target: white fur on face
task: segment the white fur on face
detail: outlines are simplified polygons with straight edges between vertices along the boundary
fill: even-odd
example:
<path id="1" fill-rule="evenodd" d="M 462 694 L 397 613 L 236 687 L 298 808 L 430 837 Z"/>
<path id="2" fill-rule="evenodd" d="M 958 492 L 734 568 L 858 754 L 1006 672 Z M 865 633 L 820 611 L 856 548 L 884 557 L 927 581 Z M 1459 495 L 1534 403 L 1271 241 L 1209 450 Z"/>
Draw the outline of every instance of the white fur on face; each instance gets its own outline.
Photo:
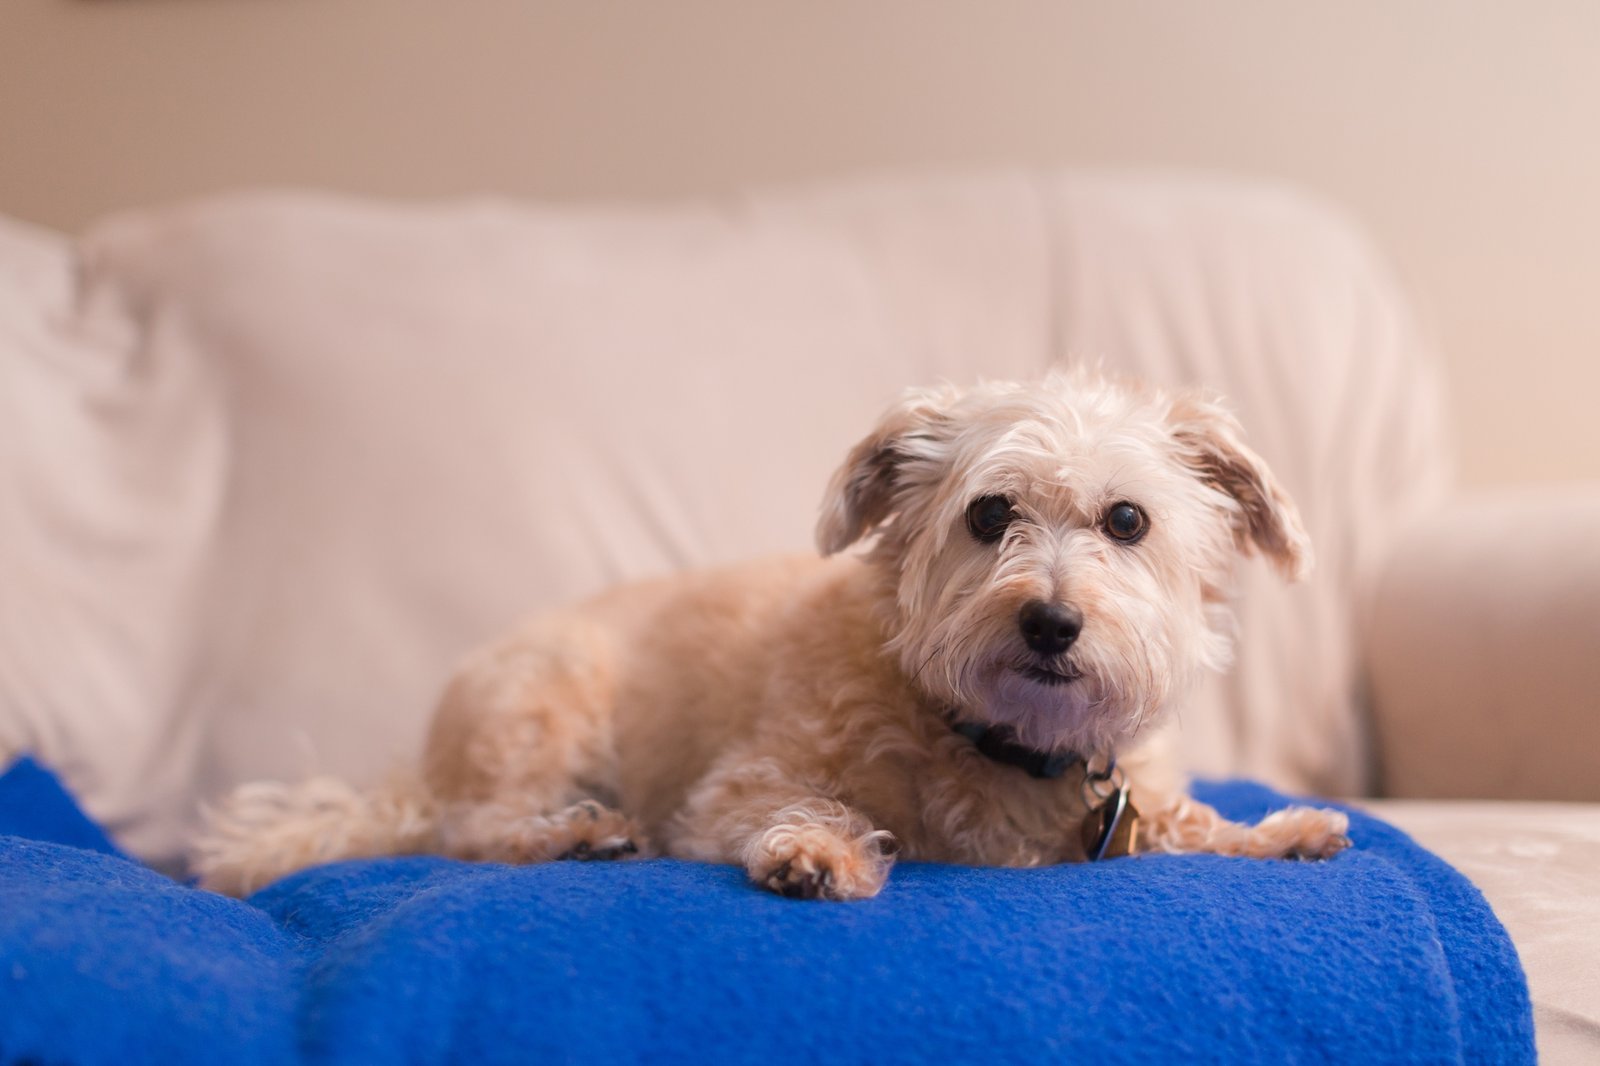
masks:
<path id="1" fill-rule="evenodd" d="M 1224 666 L 1231 645 L 1225 592 L 1240 544 L 1241 504 L 1212 479 L 1203 478 L 1173 420 L 1183 404 L 1155 392 L 1137 393 L 1094 380 L 1053 376 L 1033 385 L 996 384 L 944 395 L 935 412 L 885 445 L 893 454 L 892 499 L 882 509 L 893 516 L 870 557 L 895 587 L 890 647 L 914 686 L 968 718 L 1009 725 L 1028 746 L 1108 754 L 1158 717 L 1206 669 Z M 1084 618 L 1080 635 L 1064 654 L 1045 662 L 1026 645 L 1019 627 L 1019 611 L 1033 599 L 1070 606 Z M 1010 499 L 1016 517 L 998 543 L 983 543 L 968 532 L 966 513 L 972 501 L 993 494 Z M 1120 543 L 1102 528 L 1108 510 L 1127 501 L 1146 514 L 1150 528 L 1136 544 Z M 1029 675 L 1038 666 L 1075 678 L 1050 684 Z"/>

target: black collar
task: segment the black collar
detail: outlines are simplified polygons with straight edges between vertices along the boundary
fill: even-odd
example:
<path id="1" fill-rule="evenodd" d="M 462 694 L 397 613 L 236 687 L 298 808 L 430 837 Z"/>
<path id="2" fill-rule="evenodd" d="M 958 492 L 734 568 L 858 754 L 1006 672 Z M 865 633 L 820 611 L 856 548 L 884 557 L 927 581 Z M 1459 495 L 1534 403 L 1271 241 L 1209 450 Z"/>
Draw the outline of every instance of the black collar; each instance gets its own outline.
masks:
<path id="1" fill-rule="evenodd" d="M 980 723 L 952 721 L 953 729 L 973 742 L 978 751 L 993 761 L 1022 769 L 1032 777 L 1039 779 L 1057 779 L 1076 763 L 1088 763 L 1082 755 L 1071 751 L 1048 752 L 1030 748 L 1018 742 L 1011 728 L 1002 725 L 987 726 Z"/>

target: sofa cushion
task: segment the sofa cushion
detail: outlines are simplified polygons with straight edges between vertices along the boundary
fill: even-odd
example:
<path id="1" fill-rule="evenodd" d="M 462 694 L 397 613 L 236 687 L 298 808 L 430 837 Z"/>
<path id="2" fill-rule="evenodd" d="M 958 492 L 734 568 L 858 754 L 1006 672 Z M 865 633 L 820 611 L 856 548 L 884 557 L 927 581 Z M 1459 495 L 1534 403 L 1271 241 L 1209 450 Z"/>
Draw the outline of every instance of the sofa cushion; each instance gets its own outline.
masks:
<path id="1" fill-rule="evenodd" d="M 179 358 L 156 338 L 145 338 L 112 287 L 85 288 L 74 247 L 61 236 L 0 220 L 0 761 L 30 750 L 46 755 L 100 821 L 129 834 L 129 844 L 153 854 L 172 851 L 181 817 L 196 801 L 189 730 L 179 725 L 193 666 L 194 629 L 206 623 L 195 597 L 214 535 L 215 493 L 221 483 L 224 432 L 215 409 L 198 398 L 207 367 Z"/>

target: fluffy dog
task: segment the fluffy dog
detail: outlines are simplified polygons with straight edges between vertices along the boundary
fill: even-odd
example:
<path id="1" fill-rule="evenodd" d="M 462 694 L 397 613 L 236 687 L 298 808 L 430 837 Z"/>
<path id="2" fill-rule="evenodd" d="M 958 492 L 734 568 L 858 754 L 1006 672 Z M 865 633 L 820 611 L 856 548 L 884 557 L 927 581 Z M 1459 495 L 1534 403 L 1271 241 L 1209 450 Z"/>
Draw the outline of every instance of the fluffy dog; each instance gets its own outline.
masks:
<path id="1" fill-rule="evenodd" d="M 331 780 L 242 787 L 213 812 L 194 859 L 204 885 L 239 895 L 303 866 L 341 858 L 415 852 L 515 863 L 651 853 L 743 865 L 754 883 L 791 896 L 860 900 L 882 889 L 895 855 L 942 862 L 1024 866 L 1085 860 L 1112 829 L 1131 834 L 1104 806 L 1122 780 L 1143 816 L 1122 850 L 1217 853 L 1265 858 L 1327 858 L 1348 844 L 1344 814 L 1304 807 L 1281 811 L 1248 828 L 1187 797 L 1170 716 L 1204 670 L 1224 667 L 1230 651 L 1229 578 L 1240 553 L 1260 552 L 1291 580 L 1310 567 L 1310 548 L 1295 508 L 1224 409 L 1202 394 L 1120 386 L 1087 377 L 1051 376 L 1040 382 L 910 391 L 851 452 L 826 492 L 816 537 L 824 558 L 790 558 L 626 587 L 535 622 L 463 661 L 442 697 L 419 770 L 366 793 Z M 839 554 L 870 537 L 865 554 Z"/>

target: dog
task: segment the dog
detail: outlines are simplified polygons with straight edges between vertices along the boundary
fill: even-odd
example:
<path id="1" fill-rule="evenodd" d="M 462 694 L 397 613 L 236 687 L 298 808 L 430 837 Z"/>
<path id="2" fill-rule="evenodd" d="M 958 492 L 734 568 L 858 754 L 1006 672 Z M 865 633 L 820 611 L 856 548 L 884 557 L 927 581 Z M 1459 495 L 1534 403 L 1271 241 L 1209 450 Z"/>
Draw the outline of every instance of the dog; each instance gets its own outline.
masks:
<path id="1" fill-rule="evenodd" d="M 1260 858 L 1326 859 L 1349 845 L 1344 813 L 1294 806 L 1247 827 L 1187 796 L 1174 713 L 1204 671 L 1224 668 L 1231 652 L 1230 580 L 1240 555 L 1261 554 L 1291 581 L 1309 570 L 1313 553 L 1295 507 L 1222 404 L 1208 396 L 1057 372 L 1040 381 L 910 390 L 851 451 L 826 491 L 815 536 L 823 557 L 780 559 L 632 585 L 535 621 L 463 661 L 442 695 L 419 768 L 367 792 L 331 779 L 243 786 L 210 814 L 193 859 L 203 886 L 240 895 L 299 868 L 337 859 L 418 852 L 514 864 L 655 854 L 743 866 L 753 883 L 791 897 L 858 900 L 880 892 L 896 857 L 966 865 L 1037 866 L 1132 852 L 1205 852 Z"/>

